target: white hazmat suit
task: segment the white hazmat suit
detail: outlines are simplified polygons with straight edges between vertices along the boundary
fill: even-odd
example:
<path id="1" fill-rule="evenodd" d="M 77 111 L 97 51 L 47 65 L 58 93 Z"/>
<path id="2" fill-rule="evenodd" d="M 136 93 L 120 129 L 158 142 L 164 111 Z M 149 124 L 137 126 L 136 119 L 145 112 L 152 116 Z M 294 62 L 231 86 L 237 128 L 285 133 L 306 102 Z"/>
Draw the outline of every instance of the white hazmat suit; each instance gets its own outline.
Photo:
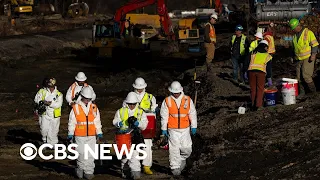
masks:
<path id="1" fill-rule="evenodd" d="M 79 168 L 83 170 L 85 174 L 93 174 L 94 172 L 95 165 L 94 160 L 95 160 L 93 156 L 89 153 L 88 154 L 88 160 L 84 159 L 84 145 L 87 144 L 95 152 L 96 136 L 75 136 L 75 141 L 78 146 L 76 150 L 79 152 L 79 159 L 78 157 L 77 162 L 78 168 Z M 77 119 L 76 119 L 74 110 L 72 109 L 69 116 L 68 131 L 68 135 L 74 135 L 75 130 L 77 122 Z M 102 128 L 99 109 L 97 107 L 97 112 L 95 115 L 94 123 L 96 130 L 96 134 L 102 134 Z M 83 109 L 85 114 L 88 115 L 90 106 L 91 106 L 92 102 L 90 102 L 86 105 L 81 101 L 80 101 L 76 104 L 79 104 L 82 108 Z"/>
<path id="2" fill-rule="evenodd" d="M 184 161 L 185 162 L 187 158 L 191 155 L 192 151 L 192 140 L 190 134 L 190 127 L 182 129 L 168 129 L 168 133 L 169 135 L 168 139 L 169 143 L 169 157 L 170 167 L 172 170 L 175 169 L 179 169 L 181 166 L 182 161 Z M 161 130 L 167 130 L 167 127 L 169 115 L 169 111 L 166 103 L 164 99 L 162 104 L 160 112 L 161 118 Z M 193 103 L 192 99 L 190 99 L 190 109 L 188 114 L 191 124 L 191 128 L 197 128 L 197 115 L 195 107 Z M 180 107 L 181 101 L 184 95 L 183 91 L 180 96 L 176 99 L 175 97 L 171 95 L 171 97 L 176 103 L 177 107 Z"/>
<path id="3" fill-rule="evenodd" d="M 152 165 L 152 148 L 153 144 L 152 143 L 152 139 L 144 139 L 144 140 L 146 147 L 145 152 L 146 150 L 147 156 L 142 162 L 143 165 L 146 166 L 151 167 Z M 139 101 L 140 103 L 146 92 L 145 89 L 140 93 L 136 90 L 133 92 L 136 94 Z M 156 100 L 154 96 L 152 96 L 151 103 L 152 101 L 151 110 L 153 112 L 154 112 L 158 105 L 156 104 Z M 125 107 L 127 106 L 124 100 L 123 105 L 123 107 Z"/>
<path id="4" fill-rule="evenodd" d="M 74 85 L 71 85 L 68 90 L 66 94 L 66 101 L 67 101 L 69 105 L 73 102 L 72 99 L 73 99 L 72 94 L 72 86 Z M 80 85 L 76 82 L 74 82 L 75 86 L 74 93 L 75 95 L 81 91 L 84 86 L 78 86 Z M 92 91 L 92 101 L 95 101 L 96 97 L 96 95 L 92 87 L 93 86 L 88 85 Z M 75 99 L 75 103 L 78 103 L 81 98 L 80 95 L 76 101 Z"/>
<path id="5" fill-rule="evenodd" d="M 52 93 L 49 88 L 42 88 L 45 92 L 44 100 L 47 101 L 51 101 L 51 104 L 48 106 L 46 106 L 46 111 L 44 115 L 39 115 L 39 122 L 43 143 L 47 143 L 53 145 L 57 144 L 58 142 L 58 135 L 60 123 L 60 117 L 54 117 L 54 109 L 61 108 L 63 101 L 63 96 L 62 92 L 59 97 L 58 95 L 58 91 L 56 86 Z M 36 102 L 38 105 L 40 101 L 43 100 L 43 92 L 42 94 L 39 90 L 34 99 L 35 104 Z"/>
<path id="6" fill-rule="evenodd" d="M 128 163 L 129 168 L 130 166 L 131 171 L 138 172 L 142 171 L 141 170 L 141 166 L 140 161 L 136 158 L 135 157 L 140 154 L 139 153 L 138 151 L 134 150 L 131 159 L 126 159 L 126 158 L 121 160 L 121 168 L 123 169 L 126 164 Z M 138 128 L 141 130 L 145 130 L 147 126 L 148 122 L 147 118 L 145 113 L 142 113 L 141 119 L 139 122 Z M 120 117 L 120 110 L 117 110 L 113 120 L 113 125 L 117 127 L 118 127 L 119 122 L 121 122 L 122 121 Z M 139 107 L 138 106 L 137 104 L 133 110 L 131 110 L 127 105 L 125 106 L 129 109 L 128 110 L 129 117 L 134 116 L 134 114 L 135 110 Z"/>

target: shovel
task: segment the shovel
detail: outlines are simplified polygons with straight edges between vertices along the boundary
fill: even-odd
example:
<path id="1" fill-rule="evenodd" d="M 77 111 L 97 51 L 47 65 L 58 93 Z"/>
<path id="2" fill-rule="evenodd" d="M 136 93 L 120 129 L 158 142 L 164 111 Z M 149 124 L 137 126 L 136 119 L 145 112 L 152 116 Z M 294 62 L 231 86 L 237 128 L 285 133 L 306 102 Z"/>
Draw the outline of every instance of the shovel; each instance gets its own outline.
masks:
<path id="1" fill-rule="evenodd" d="M 199 81 L 195 81 L 195 92 L 194 105 L 196 108 L 197 97 L 198 89 L 200 85 L 201 82 Z"/>

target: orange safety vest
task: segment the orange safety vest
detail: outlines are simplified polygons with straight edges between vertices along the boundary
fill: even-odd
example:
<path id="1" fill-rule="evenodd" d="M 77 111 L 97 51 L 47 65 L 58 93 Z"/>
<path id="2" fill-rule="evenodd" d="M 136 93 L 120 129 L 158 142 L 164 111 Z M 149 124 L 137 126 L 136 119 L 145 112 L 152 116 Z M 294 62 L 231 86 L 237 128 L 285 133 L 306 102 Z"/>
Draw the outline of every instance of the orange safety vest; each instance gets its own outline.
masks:
<path id="1" fill-rule="evenodd" d="M 95 104 L 91 104 L 90 107 L 87 117 L 83 109 L 80 104 L 75 104 L 73 107 L 73 111 L 74 111 L 77 122 L 74 135 L 77 136 L 95 136 L 96 134 L 96 129 L 94 124 L 94 120 L 96 116 L 97 111 L 97 107 Z"/>
<path id="2" fill-rule="evenodd" d="M 273 36 L 269 35 L 266 35 L 264 39 L 266 39 L 268 43 L 268 53 L 271 54 L 275 53 L 276 50 L 275 49 L 274 39 Z"/>
<path id="3" fill-rule="evenodd" d="M 266 68 L 267 62 L 269 62 L 272 58 L 272 56 L 267 53 L 261 53 L 257 52 L 259 53 L 253 54 L 251 55 L 251 59 L 250 64 L 248 70 L 259 70 L 264 72 L 265 74 L 266 72 Z"/>
<path id="4" fill-rule="evenodd" d="M 215 44 L 216 42 L 216 37 L 215 28 L 209 23 L 205 24 L 210 26 L 210 30 L 209 34 L 210 40 L 214 42 Z"/>
<path id="5" fill-rule="evenodd" d="M 75 91 L 76 83 L 73 83 L 71 87 L 72 95 L 71 99 L 75 98 Z M 84 87 L 87 87 L 89 85 L 86 83 L 84 83 Z"/>
<path id="6" fill-rule="evenodd" d="M 188 96 L 184 96 L 181 101 L 180 107 L 178 108 L 176 103 L 174 99 L 170 96 L 165 99 L 165 101 L 169 111 L 168 128 L 178 129 L 182 128 L 186 128 L 190 126 L 190 122 L 188 114 L 189 114 L 190 106 L 190 97 Z"/>

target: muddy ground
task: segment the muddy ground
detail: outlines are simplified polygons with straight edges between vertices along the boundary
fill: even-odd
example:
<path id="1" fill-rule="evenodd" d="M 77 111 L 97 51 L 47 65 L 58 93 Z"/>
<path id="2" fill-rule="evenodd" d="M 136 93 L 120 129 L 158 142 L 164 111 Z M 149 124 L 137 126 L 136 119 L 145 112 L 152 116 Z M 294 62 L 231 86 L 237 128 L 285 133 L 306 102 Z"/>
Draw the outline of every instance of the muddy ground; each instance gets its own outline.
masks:
<path id="1" fill-rule="evenodd" d="M 188 166 L 181 179 L 198 179 L 202 178 L 227 179 L 318 179 L 319 165 L 319 135 L 320 131 L 318 127 L 319 111 L 319 98 L 315 97 L 310 98 L 296 105 L 286 106 L 279 104 L 275 107 L 269 107 L 260 112 L 248 112 L 244 115 L 237 114 L 237 108 L 249 101 L 249 89 L 232 83 L 229 79 L 232 70 L 226 46 L 220 46 L 216 53 L 215 72 L 208 80 L 201 66 L 205 58 L 201 56 L 177 55 L 169 57 L 161 57 L 159 52 L 154 52 L 137 57 L 129 53 L 113 62 L 109 59 L 102 59 L 96 60 L 87 54 L 85 49 L 91 41 L 91 29 L 79 30 L 38 35 L 25 36 L 1 40 L 1 95 L 3 113 L 0 123 L 0 179 L 74 179 L 73 170 L 75 163 L 71 161 L 45 161 L 38 158 L 31 161 L 23 161 L 18 153 L 21 145 L 27 142 L 37 143 L 41 139 L 37 120 L 32 112 L 34 96 L 37 90 L 36 86 L 40 84 L 43 78 L 50 75 L 56 77 L 58 84 L 58 89 L 65 94 L 67 89 L 74 82 L 74 77 L 78 71 L 84 71 L 88 77 L 88 81 L 94 88 L 97 95 L 97 104 L 101 111 L 104 139 L 109 142 L 114 142 L 114 129 L 112 122 L 114 114 L 132 87 L 133 80 L 139 76 L 144 77 L 148 84 L 147 91 L 155 95 L 159 105 L 168 93 L 167 87 L 174 80 L 180 80 L 186 93 L 194 98 L 194 85 L 192 81 L 194 64 L 197 57 L 197 75 L 201 83 L 199 90 L 197 103 L 198 119 L 198 133 L 193 139 L 194 147 L 192 155 L 188 161 Z M 154 144 L 153 168 L 154 175 L 150 176 L 143 175 L 143 179 L 170 179 L 171 175 L 168 168 L 168 152 L 160 149 Z M 294 77 L 294 64 L 289 63 L 286 57 L 286 49 L 281 49 L 273 64 L 275 80 L 281 77 Z M 120 163 L 116 160 L 104 162 L 104 166 L 96 165 L 96 179 L 103 179 L 107 178 L 120 179 Z M 65 143 L 69 108 L 64 103 L 59 136 L 61 142 Z"/>

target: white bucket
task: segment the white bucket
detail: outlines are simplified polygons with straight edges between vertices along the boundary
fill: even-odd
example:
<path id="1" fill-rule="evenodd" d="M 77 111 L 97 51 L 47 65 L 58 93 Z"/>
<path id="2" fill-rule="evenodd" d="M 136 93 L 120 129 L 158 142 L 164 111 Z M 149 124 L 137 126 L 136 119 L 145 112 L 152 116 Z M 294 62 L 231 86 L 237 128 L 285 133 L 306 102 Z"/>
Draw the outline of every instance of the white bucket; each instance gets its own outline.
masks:
<path id="1" fill-rule="evenodd" d="M 293 87 L 289 87 L 291 88 L 282 88 L 282 96 L 284 105 L 287 105 L 296 104 L 295 88 Z"/>

